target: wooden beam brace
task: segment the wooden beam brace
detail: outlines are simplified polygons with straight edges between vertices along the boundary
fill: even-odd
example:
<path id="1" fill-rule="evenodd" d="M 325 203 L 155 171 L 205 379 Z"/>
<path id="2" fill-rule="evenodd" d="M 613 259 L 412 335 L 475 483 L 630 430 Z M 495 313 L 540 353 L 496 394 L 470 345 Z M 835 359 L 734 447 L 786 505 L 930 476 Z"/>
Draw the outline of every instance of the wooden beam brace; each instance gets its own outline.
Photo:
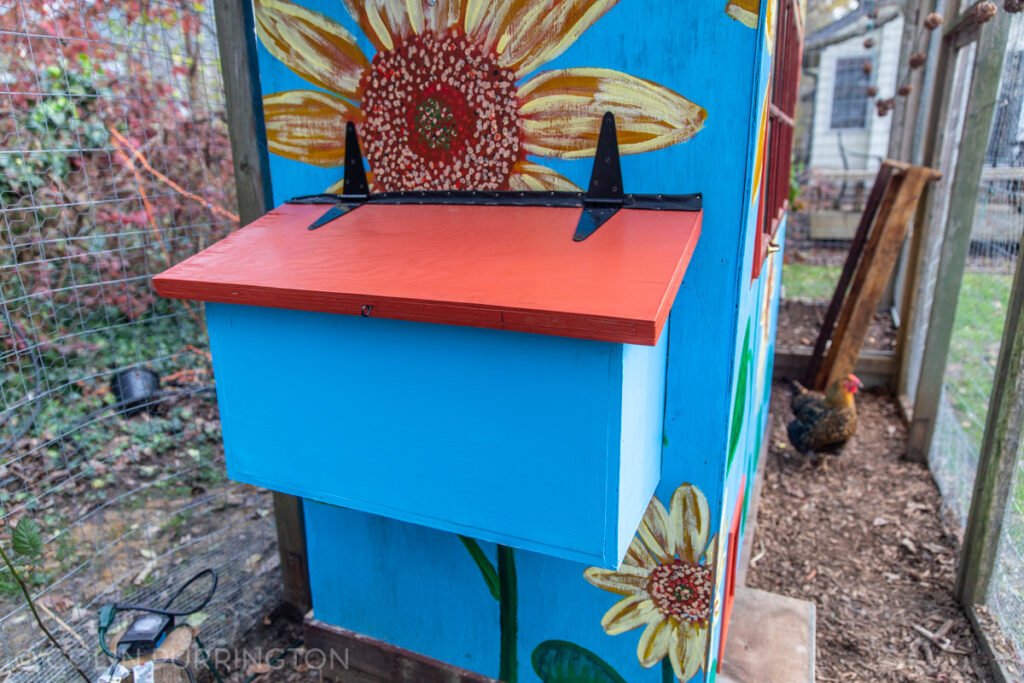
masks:
<path id="1" fill-rule="evenodd" d="M 821 389 L 852 373 L 875 311 L 898 259 L 909 223 L 927 183 L 935 179 L 935 171 L 924 167 L 911 167 L 892 181 L 871 233 L 852 284 L 848 301 L 837 324 L 832 343 L 818 376 L 816 384 Z"/>
<path id="2" fill-rule="evenodd" d="M 350 683 L 502 683 L 495 679 L 448 664 L 374 638 L 319 621 L 308 615 L 305 621 L 305 647 L 307 651 L 319 651 L 323 657 L 317 659 L 318 664 L 322 662 L 319 672 L 322 680 L 336 680 Z"/>
<path id="3" fill-rule="evenodd" d="M 870 192 L 856 232 L 851 244 L 834 293 L 818 335 L 813 352 L 807 366 L 804 382 L 809 386 L 814 386 L 823 360 L 828 342 L 832 339 L 835 324 L 842 309 L 848 288 L 858 264 L 880 204 L 897 167 L 887 160 L 882 163 L 876 176 L 875 182 Z"/>
<path id="4" fill-rule="evenodd" d="M 257 219 L 273 208 L 268 154 L 257 59 L 256 33 L 251 2 L 235 0 L 214 0 L 217 31 L 240 222 L 245 225 Z M 302 499 L 274 493 L 274 507 L 282 571 L 284 604 L 300 616 L 311 607 L 302 504 Z"/>

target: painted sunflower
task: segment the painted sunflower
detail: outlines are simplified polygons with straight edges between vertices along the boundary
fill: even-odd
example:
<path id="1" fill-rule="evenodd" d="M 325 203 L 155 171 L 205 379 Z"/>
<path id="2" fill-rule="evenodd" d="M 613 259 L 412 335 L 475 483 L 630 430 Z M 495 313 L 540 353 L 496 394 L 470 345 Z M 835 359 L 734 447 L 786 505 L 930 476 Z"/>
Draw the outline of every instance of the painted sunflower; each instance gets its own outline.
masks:
<path id="1" fill-rule="evenodd" d="M 704 664 L 708 645 L 709 625 L 714 589 L 714 537 L 709 541 L 710 514 L 706 498 L 699 489 L 689 484 L 682 484 L 673 494 L 668 513 L 656 496 L 652 499 L 621 567 L 617 571 L 591 567 L 584 571 L 585 579 L 599 588 L 625 597 L 613 606 L 602 618 L 602 626 L 609 635 L 617 635 L 641 626 L 646 627 L 640 638 L 637 653 L 640 664 L 649 669 L 668 655 L 676 677 L 681 681 L 689 681 Z"/>
<path id="2" fill-rule="evenodd" d="M 324 90 L 295 90 L 266 95 L 263 99 L 269 150 L 277 155 L 323 167 L 343 166 L 345 122 L 356 122 L 377 190 L 455 189 L 576 190 L 574 183 L 528 157 L 575 159 L 594 155 L 602 115 L 608 110 L 616 114 L 621 153 L 634 154 L 663 148 L 687 140 L 701 129 L 707 111 L 661 85 L 605 68 L 574 68 L 541 72 L 522 82 L 525 76 L 560 54 L 619 0 L 344 0 L 345 5 L 377 51 L 371 59 L 364 55 L 347 29 L 323 15 L 284 0 L 254 0 L 258 36 L 268 51 L 306 81 Z"/>

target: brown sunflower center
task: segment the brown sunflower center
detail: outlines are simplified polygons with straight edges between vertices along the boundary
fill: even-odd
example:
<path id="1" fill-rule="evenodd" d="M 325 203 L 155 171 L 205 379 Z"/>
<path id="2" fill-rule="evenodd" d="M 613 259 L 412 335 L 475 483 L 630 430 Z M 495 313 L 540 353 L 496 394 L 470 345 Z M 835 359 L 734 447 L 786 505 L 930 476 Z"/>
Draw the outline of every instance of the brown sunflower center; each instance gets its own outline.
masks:
<path id="1" fill-rule="evenodd" d="M 647 586 L 647 591 L 655 605 L 664 615 L 683 621 L 694 623 L 707 623 L 713 597 L 713 583 L 711 570 L 705 566 L 693 564 L 677 559 L 670 563 L 661 564 L 650 573 Z"/>
<path id="2" fill-rule="evenodd" d="M 364 97 L 362 107 L 366 120 L 364 131 L 366 154 L 379 190 L 452 189 L 504 189 L 522 149 L 514 71 L 496 64 L 494 55 L 486 53 L 455 29 L 442 34 L 427 33 L 413 37 L 390 50 L 378 52 L 363 80 Z"/>

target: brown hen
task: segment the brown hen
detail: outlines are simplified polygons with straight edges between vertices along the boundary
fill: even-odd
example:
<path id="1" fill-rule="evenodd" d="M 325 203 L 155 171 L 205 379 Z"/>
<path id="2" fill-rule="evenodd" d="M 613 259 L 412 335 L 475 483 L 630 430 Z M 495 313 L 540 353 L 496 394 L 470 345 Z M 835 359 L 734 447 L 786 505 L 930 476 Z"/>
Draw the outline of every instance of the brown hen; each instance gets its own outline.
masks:
<path id="1" fill-rule="evenodd" d="M 793 382 L 794 392 L 791 402 L 791 408 L 796 418 L 787 427 L 788 436 L 794 447 L 802 453 L 838 453 L 856 431 L 857 419 L 854 396 L 862 384 L 856 376 L 850 375 L 844 379 L 835 381 L 825 394 L 808 390 L 798 382 Z"/>

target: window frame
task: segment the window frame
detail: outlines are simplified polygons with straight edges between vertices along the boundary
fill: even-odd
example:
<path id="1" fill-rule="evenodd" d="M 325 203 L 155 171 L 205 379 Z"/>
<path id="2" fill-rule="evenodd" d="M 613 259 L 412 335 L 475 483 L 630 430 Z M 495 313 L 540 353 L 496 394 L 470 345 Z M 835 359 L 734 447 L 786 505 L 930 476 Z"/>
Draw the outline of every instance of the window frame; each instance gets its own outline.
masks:
<path id="1" fill-rule="evenodd" d="M 829 121 L 829 129 L 833 131 L 856 130 L 864 130 L 868 128 L 869 119 L 867 90 L 871 84 L 871 75 L 864 72 L 864 63 L 872 61 L 870 57 L 838 56 L 835 63 Z M 860 107 L 860 112 L 856 124 L 846 124 L 845 121 L 853 121 L 853 115 L 848 113 L 840 122 L 838 126 L 836 121 L 837 105 L 838 101 L 851 108 Z M 840 101 L 840 73 L 852 73 L 856 75 L 856 81 L 849 84 L 841 84 L 844 92 Z M 848 70 L 842 67 L 849 65 Z"/>
<path id="2" fill-rule="evenodd" d="M 781 220 L 789 209 L 790 177 L 803 49 L 803 27 L 798 0 L 778 0 L 777 27 L 770 88 L 764 182 L 758 208 L 757 230 L 751 279 L 756 280 L 760 275 L 764 261 L 771 252 L 779 250 L 775 240 Z"/>

